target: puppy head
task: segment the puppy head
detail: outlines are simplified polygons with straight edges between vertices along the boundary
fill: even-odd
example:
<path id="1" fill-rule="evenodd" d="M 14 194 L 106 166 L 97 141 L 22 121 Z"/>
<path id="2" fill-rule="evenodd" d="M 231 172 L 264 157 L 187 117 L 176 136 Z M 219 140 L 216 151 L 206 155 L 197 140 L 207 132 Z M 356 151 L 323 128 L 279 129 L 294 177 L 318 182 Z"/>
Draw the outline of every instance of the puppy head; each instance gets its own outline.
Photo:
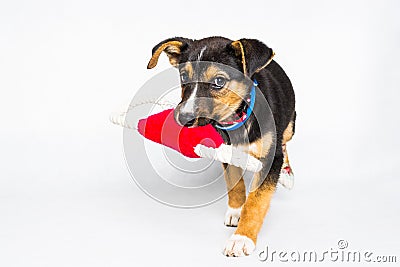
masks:
<path id="1" fill-rule="evenodd" d="M 212 122 L 216 124 L 234 120 L 248 106 L 246 100 L 249 96 L 251 85 L 251 77 L 271 61 L 274 52 L 260 41 L 253 39 L 243 39 L 234 41 L 221 37 L 213 37 L 197 40 L 178 37 L 165 40 L 154 47 L 152 51 L 152 55 L 147 68 L 152 68 L 156 66 L 159 57 L 162 52 L 166 53 L 171 64 L 179 69 L 182 92 L 182 100 L 175 109 L 175 119 L 179 124 L 187 126 L 202 126 Z"/>

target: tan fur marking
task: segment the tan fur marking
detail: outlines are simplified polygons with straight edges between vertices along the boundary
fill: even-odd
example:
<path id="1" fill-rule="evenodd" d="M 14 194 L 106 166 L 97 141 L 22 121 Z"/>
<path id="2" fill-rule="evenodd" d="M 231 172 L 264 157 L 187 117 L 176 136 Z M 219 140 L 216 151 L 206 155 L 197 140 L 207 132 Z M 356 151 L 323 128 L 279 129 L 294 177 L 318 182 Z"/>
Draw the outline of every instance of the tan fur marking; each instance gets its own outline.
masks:
<path id="1" fill-rule="evenodd" d="M 242 209 L 241 213 L 241 217 L 235 234 L 238 234 L 246 236 L 253 240 L 256 244 L 258 234 L 263 224 L 264 218 L 269 208 L 271 199 L 276 188 L 266 187 L 260 186 L 258 189 L 250 193 Z"/>
<path id="2" fill-rule="evenodd" d="M 293 133 L 293 121 L 291 121 L 288 125 L 283 134 L 282 143 L 282 149 L 284 157 L 284 162 L 283 166 L 290 166 L 287 149 L 286 144 L 288 142 L 292 139 Z"/>
<path id="3" fill-rule="evenodd" d="M 217 76 L 222 76 L 226 78 L 229 78 L 229 75 L 223 70 L 214 65 L 211 65 L 202 73 L 204 81 L 211 82 L 213 82 L 213 79 Z"/>
<path id="4" fill-rule="evenodd" d="M 246 84 L 242 82 L 239 82 L 235 80 L 231 80 L 219 93 L 215 93 L 214 112 L 220 116 L 221 120 L 225 120 L 232 116 L 234 111 L 238 109 L 243 100 L 246 95 Z"/>
<path id="5" fill-rule="evenodd" d="M 288 125 L 284 132 L 283 133 L 283 137 L 282 144 L 284 145 L 289 141 L 292 139 L 293 133 L 293 121 L 291 121 Z"/>
<path id="6" fill-rule="evenodd" d="M 285 167 L 289 167 L 290 169 L 290 164 L 288 156 L 287 147 L 286 143 L 290 141 L 292 138 L 294 133 L 293 132 L 293 121 L 291 121 L 288 125 L 283 134 L 282 143 L 282 149 L 284 157 L 284 164 L 283 162 L 282 168 Z"/>
<path id="7" fill-rule="evenodd" d="M 273 51 L 272 50 L 272 54 L 268 61 L 262 66 L 255 71 L 256 72 L 258 72 L 268 66 L 272 61 L 274 56 L 275 56 L 275 52 Z"/>
<path id="8" fill-rule="evenodd" d="M 284 144 L 283 146 L 282 144 L 282 149 L 284 157 L 284 164 L 281 166 L 284 167 L 285 165 L 289 165 L 289 160 L 287 151 L 286 146 L 286 144 Z"/>
<path id="9" fill-rule="evenodd" d="M 228 203 L 229 207 L 234 208 L 239 208 L 245 203 L 246 199 L 246 192 L 245 185 L 244 181 L 242 177 L 243 171 L 238 167 L 230 165 L 228 165 L 226 169 L 224 171 L 224 175 L 227 186 L 228 192 Z"/>
<path id="10" fill-rule="evenodd" d="M 193 77 L 193 67 L 191 62 L 187 62 L 182 69 L 181 72 L 184 71 L 188 74 L 189 78 L 192 79 Z"/>
<path id="11" fill-rule="evenodd" d="M 247 72 L 246 63 L 245 57 L 245 54 L 243 46 L 241 42 L 239 41 L 235 41 L 231 44 L 236 50 L 236 51 L 240 52 L 242 60 L 243 72 L 246 76 Z"/>
<path id="12" fill-rule="evenodd" d="M 193 67 L 191 62 L 187 62 L 181 70 L 181 74 L 182 72 L 186 72 L 187 73 L 189 78 L 192 79 L 193 77 Z M 181 89 L 182 89 L 181 92 L 181 98 L 183 98 L 184 92 L 184 87 L 182 84 Z"/>
<path id="13" fill-rule="evenodd" d="M 175 53 L 176 54 L 180 54 L 180 47 L 182 46 L 182 42 L 178 41 L 170 41 L 161 45 L 153 54 L 148 64 L 147 68 L 149 69 L 154 68 L 157 64 L 160 54 L 164 51 L 165 51 L 168 57 L 171 64 L 171 65 L 176 66 L 178 62 L 177 61 Z"/>
<path id="14" fill-rule="evenodd" d="M 166 54 L 168 55 L 170 64 L 175 67 L 179 64 L 179 62 L 177 58 L 173 56 L 170 56 L 170 54 Z"/>
<path id="15" fill-rule="evenodd" d="M 269 132 L 256 141 L 248 145 L 243 147 L 244 151 L 248 152 L 250 155 L 259 159 L 265 157 L 268 153 L 270 149 L 273 142 L 273 137 L 272 133 Z"/>

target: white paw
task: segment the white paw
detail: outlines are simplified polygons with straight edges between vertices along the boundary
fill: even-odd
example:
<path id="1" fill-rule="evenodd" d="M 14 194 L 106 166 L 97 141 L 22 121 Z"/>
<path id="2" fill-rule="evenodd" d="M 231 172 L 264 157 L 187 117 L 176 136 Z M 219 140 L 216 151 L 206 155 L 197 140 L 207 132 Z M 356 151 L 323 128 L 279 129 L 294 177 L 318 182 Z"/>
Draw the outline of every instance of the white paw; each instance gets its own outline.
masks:
<path id="1" fill-rule="evenodd" d="M 294 175 L 292 170 L 290 166 L 288 165 L 284 165 L 281 170 L 279 179 L 279 183 L 289 190 L 293 188 L 294 184 Z"/>
<path id="2" fill-rule="evenodd" d="M 236 234 L 233 234 L 227 242 L 223 251 L 224 256 L 235 257 L 246 256 L 251 254 L 254 250 L 255 249 L 255 245 L 253 241 L 249 238 L 245 236 Z"/>
<path id="3" fill-rule="evenodd" d="M 227 226 L 233 226 L 233 227 L 237 226 L 240 218 L 241 210 L 243 208 L 232 208 L 228 206 L 228 208 L 226 212 L 225 217 L 224 224 Z"/>

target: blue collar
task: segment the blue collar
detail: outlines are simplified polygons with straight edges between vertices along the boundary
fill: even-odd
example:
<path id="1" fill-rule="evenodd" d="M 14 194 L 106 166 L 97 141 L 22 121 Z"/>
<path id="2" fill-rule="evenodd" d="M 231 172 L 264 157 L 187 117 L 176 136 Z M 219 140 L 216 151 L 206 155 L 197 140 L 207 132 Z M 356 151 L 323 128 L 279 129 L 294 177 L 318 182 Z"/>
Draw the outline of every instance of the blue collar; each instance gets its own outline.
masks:
<path id="1" fill-rule="evenodd" d="M 216 125 L 217 128 L 222 130 L 229 131 L 235 130 L 241 127 L 248 119 L 250 117 L 254 107 L 255 103 L 256 92 L 255 88 L 258 84 L 256 80 L 254 80 L 253 83 L 253 85 L 250 92 L 250 102 L 246 111 L 245 117 L 242 121 L 238 122 L 234 122 L 233 124 L 228 126 L 224 126 Z"/>

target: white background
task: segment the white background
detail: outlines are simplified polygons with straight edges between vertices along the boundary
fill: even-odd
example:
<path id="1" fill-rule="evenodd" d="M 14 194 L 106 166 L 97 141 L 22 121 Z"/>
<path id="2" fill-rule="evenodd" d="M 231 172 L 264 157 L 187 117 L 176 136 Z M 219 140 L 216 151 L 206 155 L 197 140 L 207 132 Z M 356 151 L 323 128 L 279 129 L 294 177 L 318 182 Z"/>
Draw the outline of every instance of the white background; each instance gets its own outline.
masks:
<path id="1" fill-rule="evenodd" d="M 0 161 L 0 266 L 242 266 L 265 266 L 269 263 L 259 261 L 256 256 L 266 244 L 272 249 L 325 251 L 335 247 L 338 239 L 347 239 L 351 250 L 367 250 L 383 255 L 397 255 L 400 262 L 399 153 L 398 87 L 400 34 L 399 1 L 231 1 L 223 3 L 216 1 L 157 1 L 17 1 L 0 1 L 0 110 L 1 122 Z M 260 235 L 256 252 L 250 257 L 237 259 L 225 258 L 221 253 L 224 242 L 235 229 L 223 227 L 226 199 L 205 208 L 190 210 L 174 209 L 155 202 L 138 189 L 127 171 L 122 150 L 122 129 L 109 123 L 108 116 L 115 108 L 131 99 L 138 88 L 154 74 L 168 67 L 165 55 L 156 70 L 146 70 L 152 47 L 160 41 L 173 36 L 200 38 L 219 34 L 234 39 L 248 37 L 260 39 L 275 50 L 277 62 L 281 64 L 294 84 L 297 100 L 297 132 L 288 149 L 296 176 L 296 187 L 290 192 L 279 187 Z"/>

